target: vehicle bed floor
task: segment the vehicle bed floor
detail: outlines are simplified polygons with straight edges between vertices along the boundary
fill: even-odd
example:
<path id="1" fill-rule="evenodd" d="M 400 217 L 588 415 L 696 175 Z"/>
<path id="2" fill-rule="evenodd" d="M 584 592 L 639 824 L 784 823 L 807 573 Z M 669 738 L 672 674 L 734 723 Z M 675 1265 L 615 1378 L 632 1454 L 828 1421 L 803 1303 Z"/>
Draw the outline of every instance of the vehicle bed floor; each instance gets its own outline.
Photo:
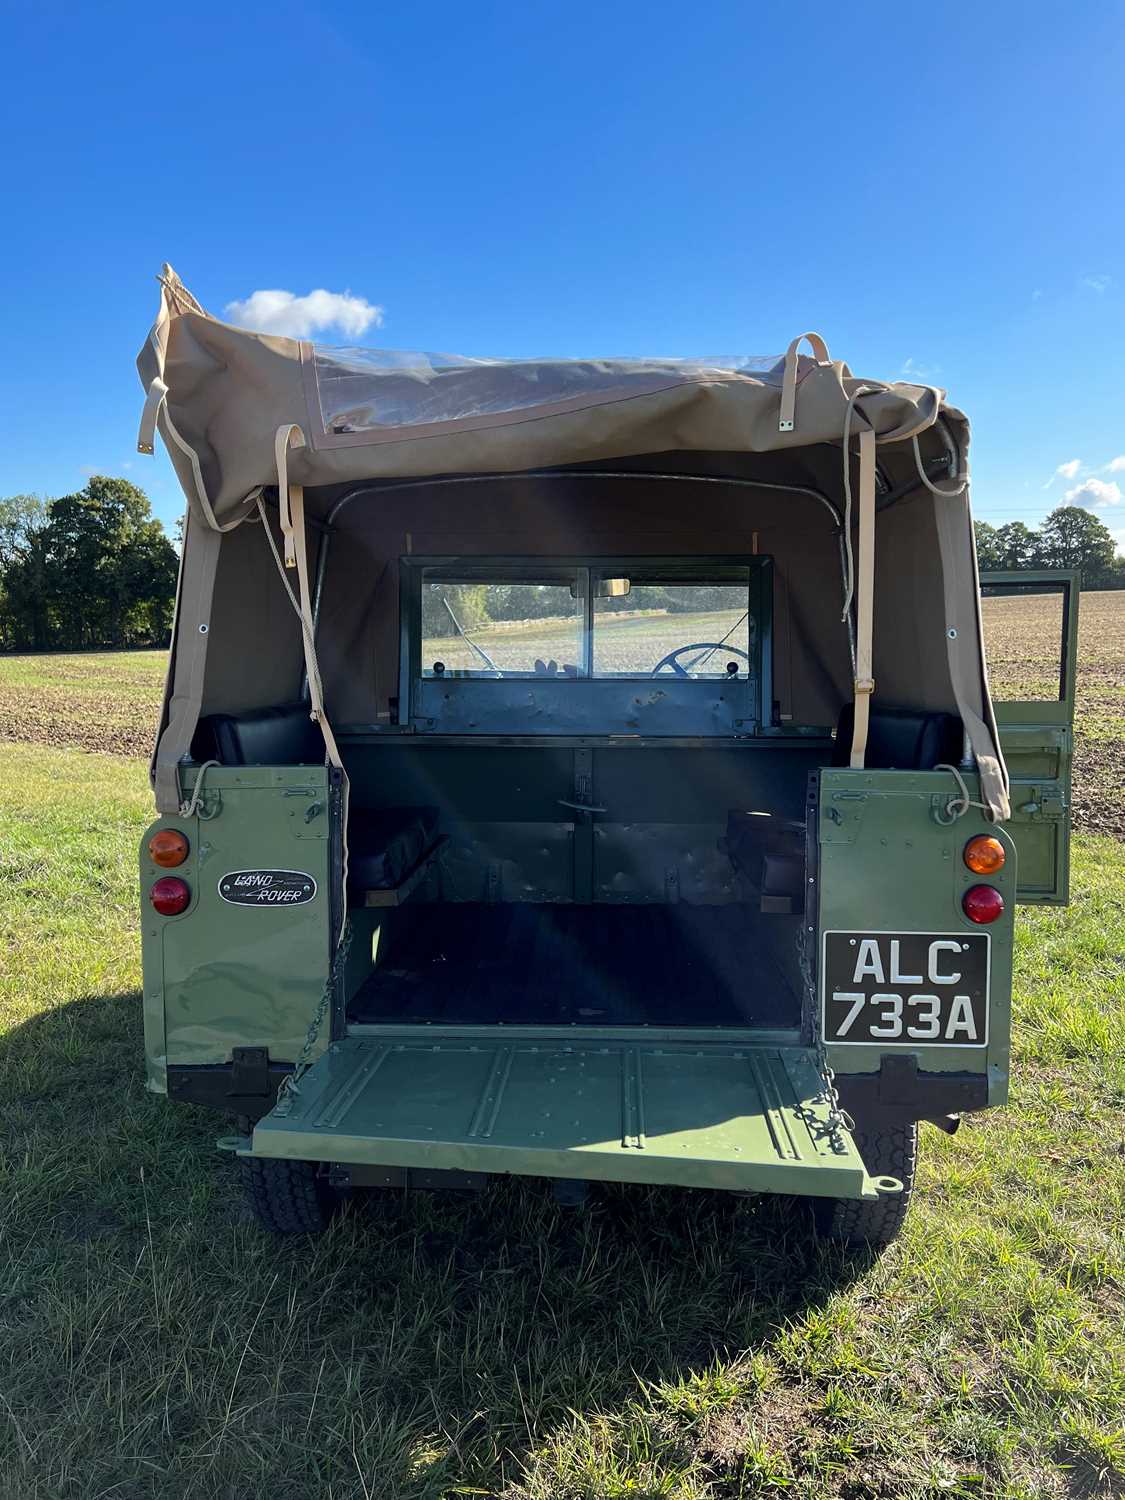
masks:
<path id="1" fill-rule="evenodd" d="M 414 904 L 397 912 L 380 945 L 379 965 L 354 997 L 348 1011 L 350 1021 L 409 1023 L 794 1027 L 800 1023 L 800 1005 L 794 988 L 796 918 L 762 917 L 748 906 L 455 904 Z"/>

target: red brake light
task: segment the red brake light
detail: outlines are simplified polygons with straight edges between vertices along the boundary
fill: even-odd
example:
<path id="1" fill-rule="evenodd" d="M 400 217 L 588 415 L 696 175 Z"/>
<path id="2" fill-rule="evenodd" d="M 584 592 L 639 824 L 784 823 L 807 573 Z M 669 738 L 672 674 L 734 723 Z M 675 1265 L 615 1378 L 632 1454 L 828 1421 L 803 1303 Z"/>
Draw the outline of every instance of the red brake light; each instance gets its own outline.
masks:
<path id="1" fill-rule="evenodd" d="M 150 899 L 155 910 L 162 915 L 176 915 L 185 910 L 191 900 L 191 892 L 185 881 L 176 877 L 163 877 L 155 882 L 150 891 Z"/>
<path id="2" fill-rule="evenodd" d="M 964 895 L 962 904 L 965 915 L 973 922 L 982 925 L 992 923 L 1002 915 L 1004 910 L 1004 902 L 1000 892 L 993 887 L 984 885 L 978 885 L 969 889 Z"/>

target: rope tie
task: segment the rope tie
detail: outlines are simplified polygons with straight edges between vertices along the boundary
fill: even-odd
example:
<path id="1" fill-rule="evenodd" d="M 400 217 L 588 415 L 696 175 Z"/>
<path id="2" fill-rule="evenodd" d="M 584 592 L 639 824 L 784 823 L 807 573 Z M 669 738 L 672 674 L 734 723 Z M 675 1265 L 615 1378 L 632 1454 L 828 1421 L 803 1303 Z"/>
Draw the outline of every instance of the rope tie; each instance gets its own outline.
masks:
<path id="1" fill-rule="evenodd" d="M 945 804 L 944 815 L 936 814 L 938 822 L 946 826 L 951 826 L 968 812 L 970 808 L 975 807 L 987 813 L 991 819 L 992 813 L 988 804 L 971 799 L 965 780 L 959 769 L 951 764 L 938 764 L 933 769 L 948 772 L 955 778 L 960 795 L 950 797 Z"/>
<path id="2" fill-rule="evenodd" d="M 206 820 L 216 815 L 214 808 L 209 812 L 203 811 L 200 804 L 203 790 L 205 775 L 209 768 L 220 766 L 220 761 L 213 759 L 204 762 L 200 768 L 193 789 L 191 798 L 182 802 L 179 809 L 179 815 L 183 818 L 188 819 L 197 816 Z"/>
<path id="3" fill-rule="evenodd" d="M 933 483 L 925 472 L 920 449 L 918 434 L 914 433 L 911 440 L 918 473 L 925 486 L 936 496 L 947 498 L 956 498 L 965 492 L 968 484 L 968 475 L 961 476 L 960 484 L 955 488 L 943 488 Z"/>

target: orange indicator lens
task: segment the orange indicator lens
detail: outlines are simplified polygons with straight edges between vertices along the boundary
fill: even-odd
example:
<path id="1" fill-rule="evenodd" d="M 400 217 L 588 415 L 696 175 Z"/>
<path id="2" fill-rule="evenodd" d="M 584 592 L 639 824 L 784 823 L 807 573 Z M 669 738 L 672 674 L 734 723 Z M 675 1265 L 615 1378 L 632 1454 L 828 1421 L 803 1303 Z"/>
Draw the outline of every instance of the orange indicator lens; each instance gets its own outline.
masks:
<path id="1" fill-rule="evenodd" d="M 189 852 L 189 844 L 187 838 L 176 829 L 162 829 L 153 835 L 148 844 L 148 853 L 154 864 L 166 868 L 177 867 L 185 861 Z"/>
<path id="2" fill-rule="evenodd" d="M 994 836 L 980 835 L 971 839 L 964 848 L 963 855 L 964 861 L 968 868 L 978 874 L 991 875 L 1002 869 L 1005 863 L 1006 855 L 1003 844 Z"/>

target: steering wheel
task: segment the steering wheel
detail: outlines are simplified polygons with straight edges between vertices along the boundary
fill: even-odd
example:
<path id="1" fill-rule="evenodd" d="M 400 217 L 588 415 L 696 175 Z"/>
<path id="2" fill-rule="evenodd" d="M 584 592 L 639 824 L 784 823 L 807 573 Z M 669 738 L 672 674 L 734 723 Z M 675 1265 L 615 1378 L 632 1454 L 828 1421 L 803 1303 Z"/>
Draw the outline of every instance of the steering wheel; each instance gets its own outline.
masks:
<path id="1" fill-rule="evenodd" d="M 704 642 L 683 645 L 668 653 L 652 669 L 651 675 L 656 676 L 665 666 L 670 667 L 676 675 L 688 677 L 691 673 L 678 663 L 677 658 L 689 652 L 695 651 L 712 652 L 723 651 L 743 659 L 749 667 L 751 659 L 747 652 L 724 643 Z M 695 665 L 694 661 L 689 666 Z"/>

